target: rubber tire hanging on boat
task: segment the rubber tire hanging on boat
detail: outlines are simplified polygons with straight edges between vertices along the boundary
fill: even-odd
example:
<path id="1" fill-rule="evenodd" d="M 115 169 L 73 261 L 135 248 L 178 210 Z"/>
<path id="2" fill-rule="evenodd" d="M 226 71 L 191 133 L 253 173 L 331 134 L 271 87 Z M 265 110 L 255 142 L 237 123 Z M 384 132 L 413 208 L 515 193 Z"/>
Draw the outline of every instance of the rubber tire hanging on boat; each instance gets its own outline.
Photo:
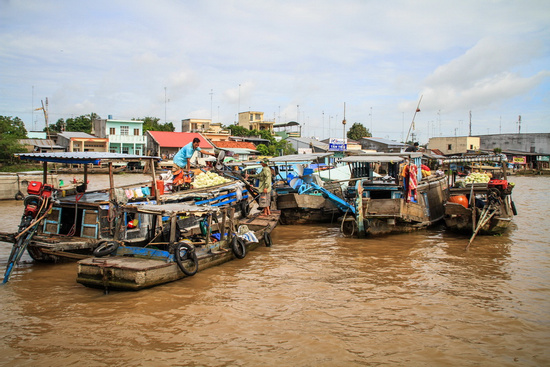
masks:
<path id="1" fill-rule="evenodd" d="M 178 266 L 183 273 L 188 276 L 194 276 L 198 270 L 198 260 L 193 246 L 189 244 L 183 242 L 179 242 L 176 246 L 174 254 L 175 259 Z M 193 266 L 191 270 L 187 270 L 189 269 L 184 266 L 184 260 L 190 260 L 193 262 Z M 185 255 L 186 256 L 182 257 L 182 250 L 185 250 Z"/>
<path id="2" fill-rule="evenodd" d="M 244 217 L 248 217 L 250 211 L 250 207 L 249 203 L 246 200 L 242 200 L 240 204 L 241 215 Z"/>
<path id="3" fill-rule="evenodd" d="M 235 235 L 234 236 L 232 240 L 232 245 L 231 245 L 233 253 L 234 253 L 235 257 L 239 259 L 243 259 L 246 255 L 246 247 L 244 241 L 239 237 Z"/>
<path id="4" fill-rule="evenodd" d="M 97 246 L 93 251 L 93 255 L 96 257 L 101 257 L 106 256 L 116 251 L 120 244 L 116 241 L 100 241 Z"/>
<path id="5" fill-rule="evenodd" d="M 271 236 L 269 232 L 265 231 L 263 235 L 264 242 L 266 247 L 271 247 L 272 245 L 272 240 Z"/>

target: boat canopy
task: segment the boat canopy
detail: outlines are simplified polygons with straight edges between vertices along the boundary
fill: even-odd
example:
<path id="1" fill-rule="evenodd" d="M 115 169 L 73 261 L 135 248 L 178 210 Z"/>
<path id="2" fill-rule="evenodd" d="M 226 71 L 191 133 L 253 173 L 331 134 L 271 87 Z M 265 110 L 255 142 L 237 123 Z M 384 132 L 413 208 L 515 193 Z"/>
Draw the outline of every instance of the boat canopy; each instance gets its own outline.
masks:
<path id="1" fill-rule="evenodd" d="M 327 157 L 333 155 L 332 151 L 331 153 L 319 153 L 303 154 L 299 154 L 287 155 L 270 158 L 269 161 L 272 163 L 277 163 L 300 162 L 307 162 L 314 161 L 318 159 Z"/>
<path id="2" fill-rule="evenodd" d="M 410 157 L 400 155 L 380 154 L 371 154 L 367 155 L 353 155 L 348 157 L 342 158 L 341 162 L 351 163 L 358 162 L 367 162 L 371 163 L 372 162 L 386 163 L 388 162 L 393 163 L 397 163 L 401 162 Z"/>
<path id="3" fill-rule="evenodd" d="M 496 162 L 503 162 L 507 161 L 506 155 L 502 154 L 496 155 L 487 155 L 465 156 L 460 157 L 455 156 L 443 159 L 443 163 L 460 163 L 465 162 L 463 163 L 474 162 L 489 162 L 487 161 Z"/>
<path id="4" fill-rule="evenodd" d="M 15 155 L 22 159 L 44 162 L 66 163 L 71 164 L 99 164 L 103 160 L 133 161 L 148 160 L 156 160 L 160 161 L 162 157 L 157 157 L 134 155 L 120 153 L 98 152 L 48 152 L 44 153 L 17 153 Z"/>

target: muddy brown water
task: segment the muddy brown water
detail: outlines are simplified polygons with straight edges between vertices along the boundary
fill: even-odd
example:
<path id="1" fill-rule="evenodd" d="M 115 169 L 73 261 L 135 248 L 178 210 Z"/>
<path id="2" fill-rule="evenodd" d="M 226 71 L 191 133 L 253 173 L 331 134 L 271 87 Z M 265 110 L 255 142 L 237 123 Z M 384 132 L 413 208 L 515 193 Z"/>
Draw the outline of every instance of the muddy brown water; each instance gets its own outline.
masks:
<path id="1" fill-rule="evenodd" d="M 550 192 L 550 177 L 512 177 L 516 185 L 513 197 L 519 213 L 512 228 L 503 236 L 477 237 L 469 251 L 463 251 L 469 237 L 449 234 L 440 226 L 416 233 L 365 240 L 342 238 L 337 225 L 278 226 L 272 234 L 274 245 L 270 248 L 262 247 L 240 259 L 203 271 L 190 278 L 138 292 L 112 292 L 105 296 L 101 290 L 87 288 L 76 283 L 76 263 L 38 264 L 25 255 L 21 265 L 16 268 L 9 283 L 0 287 L 0 365 L 17 366 L 358 366 L 370 365 L 445 366 L 542 366 L 550 364 Z M 22 202 L 0 202 L 0 231 L 15 231 L 22 209 Z M 0 243 L 0 268 L 3 275 L 11 244 Z M 93 175 L 91 186 L 107 182 L 103 175 Z M 142 180 L 138 175 L 125 175 L 116 180 Z"/>

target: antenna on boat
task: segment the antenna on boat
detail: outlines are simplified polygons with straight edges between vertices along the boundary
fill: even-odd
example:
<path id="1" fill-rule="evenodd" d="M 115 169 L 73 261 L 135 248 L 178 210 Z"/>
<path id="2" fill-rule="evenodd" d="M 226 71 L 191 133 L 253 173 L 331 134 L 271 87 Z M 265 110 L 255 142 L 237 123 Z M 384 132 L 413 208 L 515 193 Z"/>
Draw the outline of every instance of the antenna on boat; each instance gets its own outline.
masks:
<path id="1" fill-rule="evenodd" d="M 423 96 L 422 94 L 417 105 L 417 107 L 413 116 L 413 118 L 407 134 L 407 136 L 404 142 L 406 144 L 408 140 L 411 130 L 412 128 L 414 131 L 414 126 L 416 114 L 421 111 L 420 110 L 419 107 Z"/>

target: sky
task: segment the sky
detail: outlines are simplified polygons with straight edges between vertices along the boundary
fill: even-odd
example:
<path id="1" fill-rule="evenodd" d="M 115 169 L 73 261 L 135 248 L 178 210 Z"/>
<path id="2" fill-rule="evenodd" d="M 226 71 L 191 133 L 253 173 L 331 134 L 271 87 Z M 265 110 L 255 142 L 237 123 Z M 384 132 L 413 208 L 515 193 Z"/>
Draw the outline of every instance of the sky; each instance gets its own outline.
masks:
<path id="1" fill-rule="evenodd" d="M 43 112 L 37 109 L 48 99 L 49 123 L 94 112 L 101 117 L 123 120 L 156 117 L 162 122 L 171 122 L 181 132 L 181 120 L 189 118 L 211 119 L 227 126 L 235 122 L 239 111 L 264 111 L 264 119 L 279 123 L 298 121 L 302 126 L 302 137 L 341 138 L 354 123 L 360 123 L 377 137 L 399 141 L 414 140 L 424 144 L 432 137 L 517 133 L 550 133 L 550 0 L 501 1 L 497 0 L 394 0 L 382 1 L 360 0 L 286 0 L 274 1 L 252 0 L 132 0 L 126 1 L 0 0 L 0 115 L 21 118 L 29 131 L 42 130 L 46 124 Z"/>

